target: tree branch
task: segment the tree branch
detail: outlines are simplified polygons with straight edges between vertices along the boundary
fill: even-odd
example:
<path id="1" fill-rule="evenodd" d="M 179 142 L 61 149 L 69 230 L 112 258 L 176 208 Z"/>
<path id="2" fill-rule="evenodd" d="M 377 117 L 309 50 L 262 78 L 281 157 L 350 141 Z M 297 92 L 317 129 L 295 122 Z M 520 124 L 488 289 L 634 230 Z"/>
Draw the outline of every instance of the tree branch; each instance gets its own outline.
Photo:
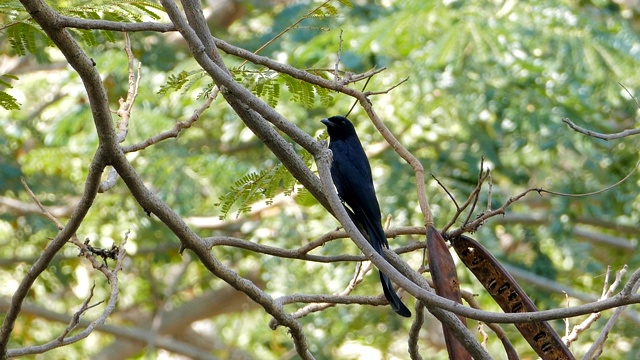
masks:
<path id="1" fill-rule="evenodd" d="M 609 134 L 600 133 L 581 127 L 577 125 L 567 118 L 563 118 L 562 121 L 568 125 L 572 129 L 577 132 L 588 136 L 607 141 L 611 140 L 620 139 L 626 137 L 635 135 L 640 134 L 640 129 L 627 129 L 623 131 L 617 133 Z"/>
<path id="2" fill-rule="evenodd" d="M 247 284 L 234 272 L 221 265 L 210 253 L 201 241 L 186 227 L 181 229 L 174 229 L 178 233 L 185 233 L 183 244 L 195 252 L 200 259 L 211 272 L 220 277 L 239 290 L 246 293 L 282 324 L 290 329 L 298 354 L 304 359 L 313 359 L 306 342 L 306 338 L 299 323 L 289 315 L 285 313 L 281 306 L 275 303 L 272 298 L 251 284 Z M 255 98 L 252 94 L 234 82 L 227 72 L 214 63 L 216 56 L 213 52 L 207 53 L 206 48 L 211 45 L 207 39 L 210 35 L 202 14 L 199 1 L 184 1 L 183 5 L 192 16 L 187 24 L 174 2 L 167 0 L 160 0 L 170 18 L 187 42 L 195 58 L 214 79 L 217 84 L 234 89 L 240 88 L 239 93 L 244 93 L 244 101 L 251 103 Z M 252 114 L 243 108 L 245 104 L 225 96 L 236 112 L 240 111 L 241 119 L 246 120 L 258 120 Z M 197 28 L 206 29 L 206 34 L 199 34 L 206 41 L 203 43 L 192 27 L 194 23 Z M 167 219 L 170 227 L 172 222 L 183 221 L 176 215 L 174 219 Z M 167 206 L 163 204 L 149 204 L 155 206 Z M 294 159 L 299 159 L 295 154 Z M 278 150 L 284 150 L 281 146 Z"/>

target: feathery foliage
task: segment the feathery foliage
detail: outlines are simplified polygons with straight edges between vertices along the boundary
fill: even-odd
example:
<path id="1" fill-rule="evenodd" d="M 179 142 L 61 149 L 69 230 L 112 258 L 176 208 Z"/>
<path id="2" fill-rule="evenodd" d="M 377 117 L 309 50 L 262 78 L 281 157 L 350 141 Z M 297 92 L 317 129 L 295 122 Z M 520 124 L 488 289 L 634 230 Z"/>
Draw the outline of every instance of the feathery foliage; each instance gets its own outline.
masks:
<path id="1" fill-rule="evenodd" d="M 286 74 L 278 73 L 268 69 L 259 71 L 240 68 L 232 68 L 230 70 L 235 79 L 243 84 L 257 96 L 262 98 L 272 107 L 277 106 L 280 100 L 285 99 L 301 104 L 306 108 L 312 108 L 317 105 L 326 106 L 332 103 L 333 97 L 327 89 L 294 78 Z M 180 91 L 183 93 L 189 90 L 207 75 L 201 70 L 195 70 L 193 71 L 182 71 L 177 74 L 170 74 L 166 83 L 160 87 L 157 94 L 166 94 L 172 91 Z M 281 91 L 283 84 L 289 93 L 284 93 Z M 206 89 L 203 93 L 207 93 Z"/>
<path id="2" fill-rule="evenodd" d="M 4 91 L 0 91 L 0 107 L 1 107 L 7 110 L 16 110 L 20 109 L 20 105 L 17 101 L 17 99 Z M 12 88 L 12 85 L 7 81 L 3 80 L 3 78 L 9 78 L 14 80 L 18 80 L 17 76 L 9 74 L 4 74 L 0 76 L 0 86 L 7 88 Z"/>
<path id="3" fill-rule="evenodd" d="M 286 196 L 291 196 L 296 189 L 299 183 L 281 163 L 279 163 L 270 169 L 265 169 L 258 172 L 253 172 L 246 175 L 234 183 L 230 190 L 224 195 L 220 197 L 219 202 L 214 205 L 220 207 L 221 212 L 220 219 L 225 219 L 234 206 L 237 207 L 236 216 L 251 211 L 251 204 L 264 200 L 267 205 L 270 205 L 277 194 L 281 192 Z M 311 154 L 305 150 L 302 150 L 300 156 L 307 166 L 311 165 L 313 158 Z M 326 133 L 321 136 L 326 138 Z"/>
<path id="4" fill-rule="evenodd" d="M 92 2 L 88 4 L 64 3 L 64 5 L 53 5 L 56 11 L 62 15 L 84 19 L 117 21 L 118 22 L 140 22 L 147 16 L 154 20 L 160 19 L 159 15 L 152 10 L 165 11 L 162 7 L 156 3 L 144 0 L 126 0 L 122 1 L 116 1 Z M 0 4 L 0 16 L 4 17 L 5 24 L 2 28 L 12 49 L 17 55 L 24 56 L 29 53 L 38 55 L 42 50 L 40 45 L 51 46 L 51 43 L 46 36 L 18 1 L 11 1 Z M 98 44 L 95 35 L 96 31 L 76 29 L 69 29 L 74 33 L 79 35 L 87 45 L 92 46 Z M 109 42 L 115 42 L 114 32 L 105 30 L 98 31 Z"/>

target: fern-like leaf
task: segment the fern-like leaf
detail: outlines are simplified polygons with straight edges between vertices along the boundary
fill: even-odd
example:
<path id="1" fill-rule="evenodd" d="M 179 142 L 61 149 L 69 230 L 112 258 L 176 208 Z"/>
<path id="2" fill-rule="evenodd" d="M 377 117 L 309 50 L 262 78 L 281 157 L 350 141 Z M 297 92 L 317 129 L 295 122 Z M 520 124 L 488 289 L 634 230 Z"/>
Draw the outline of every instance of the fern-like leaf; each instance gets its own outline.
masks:
<path id="1" fill-rule="evenodd" d="M 7 35 L 11 48 L 15 51 L 17 55 L 22 56 L 26 55 L 27 52 L 36 53 L 37 49 L 36 40 L 36 35 L 41 33 L 41 31 L 28 22 L 18 22 L 7 29 Z"/>
<path id="2" fill-rule="evenodd" d="M 308 17 L 315 18 L 319 18 L 336 16 L 339 12 L 337 8 L 329 3 L 330 2 L 327 2 L 308 15 Z"/>
<path id="3" fill-rule="evenodd" d="M 299 184 L 297 181 L 281 163 L 268 170 L 264 170 L 248 174 L 243 177 L 234 184 L 228 193 L 220 197 L 220 201 L 215 205 L 220 207 L 221 211 L 220 219 L 222 220 L 226 218 L 233 208 L 237 208 L 236 213 L 236 217 L 251 210 L 250 205 L 262 200 L 268 205 L 272 203 L 275 196 L 280 192 L 284 193 L 287 196 L 291 196 L 294 192 Z M 311 154 L 303 150 L 302 157 L 305 163 L 309 166 L 312 160 Z"/>
<path id="4" fill-rule="evenodd" d="M 174 74 L 170 74 L 167 80 L 167 83 L 161 86 L 157 93 L 160 94 L 164 94 L 168 93 L 172 91 L 178 91 L 182 89 L 183 93 L 189 90 L 199 80 L 206 76 L 203 70 L 189 71 L 182 71 L 176 75 Z"/>
<path id="5" fill-rule="evenodd" d="M 266 96 L 267 94 L 267 102 L 269 106 L 273 108 L 273 107 L 277 106 L 279 95 L 280 97 L 280 86 L 278 82 L 274 81 L 271 82 L 272 86 L 268 89 Z"/>
<path id="6" fill-rule="evenodd" d="M 353 5 L 350 0 L 338 0 L 340 3 L 350 8 L 353 8 Z"/>
<path id="7" fill-rule="evenodd" d="M 322 107 L 327 108 L 333 103 L 333 98 L 330 93 L 327 89 L 316 85 L 314 85 L 314 88 L 317 94 L 320 101 Z"/>
<path id="8" fill-rule="evenodd" d="M 251 210 L 250 205 L 263 199 L 267 204 L 271 204 L 275 196 L 280 192 L 287 196 L 291 196 L 296 191 L 298 195 L 298 203 L 313 203 L 313 198 L 304 187 L 302 187 L 289 171 L 282 164 L 278 164 L 271 169 L 251 173 L 246 175 L 239 180 L 235 182 L 231 189 L 225 195 L 220 197 L 220 201 L 214 205 L 221 207 L 221 212 L 220 219 L 222 220 L 226 218 L 233 208 L 237 208 L 236 217 Z M 313 163 L 313 155 L 302 148 L 299 155 L 308 168 Z M 316 138 L 322 141 L 327 139 L 329 136 L 325 132 Z"/>
<path id="9" fill-rule="evenodd" d="M 12 96 L 5 92 L 0 90 L 0 107 L 1 107 L 7 110 L 20 110 L 20 103 Z M 0 78 L 0 86 L 10 89 L 13 87 L 10 82 L 3 79 L 4 78 L 12 79 L 14 80 L 18 80 L 17 76 L 10 74 L 3 74 Z"/>
<path id="10" fill-rule="evenodd" d="M 20 105 L 14 97 L 7 93 L 3 91 L 0 91 L 0 107 L 1 107 L 7 110 L 18 110 L 20 109 Z"/>
<path id="11" fill-rule="evenodd" d="M 220 202 L 215 205 L 222 207 L 220 218 L 224 220 L 235 204 L 238 208 L 236 215 L 238 216 L 251 210 L 250 204 L 254 203 L 262 199 L 273 199 L 270 195 L 274 193 L 273 188 L 278 185 L 273 183 L 274 175 L 278 172 L 278 168 L 282 165 L 279 165 L 269 170 L 263 170 L 258 173 L 251 173 L 246 175 L 236 182 L 228 193 L 220 197 Z"/>

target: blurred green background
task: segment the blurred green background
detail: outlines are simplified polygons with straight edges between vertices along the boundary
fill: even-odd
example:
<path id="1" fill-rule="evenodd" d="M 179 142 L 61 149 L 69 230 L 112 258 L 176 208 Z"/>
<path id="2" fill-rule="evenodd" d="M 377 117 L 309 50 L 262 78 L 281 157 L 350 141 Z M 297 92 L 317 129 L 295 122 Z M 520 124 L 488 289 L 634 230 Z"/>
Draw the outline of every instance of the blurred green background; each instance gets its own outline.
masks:
<path id="1" fill-rule="evenodd" d="M 205 2 L 214 36 L 253 51 L 317 7 L 326 4 L 261 51 L 261 55 L 331 78 L 341 41 L 340 69 L 356 73 L 386 66 L 367 86 L 368 91 L 384 90 L 408 78 L 390 93 L 371 97 L 375 109 L 395 135 L 452 194 L 461 204 L 476 185 L 482 156 L 492 171 L 491 199 L 485 186 L 474 216 L 484 211 L 489 200 L 493 210 L 530 186 L 567 193 L 586 193 L 609 187 L 633 171 L 638 151 L 635 136 L 607 142 L 577 134 L 560 120 L 564 117 L 597 132 L 616 132 L 636 127 L 637 105 L 621 84 L 635 97 L 640 83 L 640 6 L 630 1 L 352 1 L 238 1 Z M 23 176 L 40 200 L 65 222 L 79 199 L 97 138 L 82 83 L 58 51 L 38 35 L 21 45 L 8 40 L 25 15 L 18 3 L 7 3 L 1 9 L 0 74 L 13 74 L 20 79 L 2 78 L 13 86 L 1 88 L 22 106 L 17 110 L 0 110 L 0 294 L 3 304 L 57 229 L 34 208 L 19 180 Z M 292 250 L 337 227 L 338 223 L 297 185 L 292 197 L 282 195 L 288 184 L 275 188 L 273 204 L 260 197 L 247 214 L 238 200 L 225 210 L 219 205 L 245 175 L 273 170 L 279 162 L 249 131 L 220 96 L 192 127 L 173 138 L 127 156 L 150 188 L 202 236 L 228 235 Z M 531 194 L 509 208 L 506 216 L 492 219 L 474 236 L 503 263 L 524 271 L 517 278 L 541 310 L 568 306 L 564 294 L 535 281 L 538 276 L 560 285 L 571 295 L 570 306 L 600 295 L 607 265 L 617 272 L 625 263 L 634 271 L 640 264 L 636 251 L 640 216 L 638 189 L 639 175 L 635 174 L 611 190 L 593 196 L 573 198 Z M 108 325 L 153 331 L 154 319 L 180 315 L 202 299 L 230 290 L 191 257 L 178 255 L 179 242 L 158 219 L 146 216 L 121 182 L 99 197 L 77 234 L 95 246 L 109 247 L 131 229 L 127 248 L 130 254 L 121 277 L 121 299 Z M 130 33 L 135 58 L 142 63 L 140 86 L 125 145 L 137 143 L 186 120 L 202 103 L 211 86 L 176 34 Z M 168 329 L 168 335 L 202 347 L 222 359 L 296 359 L 288 333 L 267 328 L 269 317 L 243 296 L 231 293 L 202 307 L 178 335 Z M 319 359 L 405 359 L 409 324 L 384 307 L 338 306 L 301 319 L 313 354 Z M 353 274 L 355 263 L 316 263 L 276 258 L 234 248 L 216 247 L 213 251 L 225 264 L 264 287 L 273 296 L 297 293 L 334 293 L 343 290 Z M 226 55 L 224 59 L 237 78 L 311 136 L 322 136 L 321 118 L 348 112 L 354 99 L 312 87 Z M 392 215 L 391 227 L 422 224 L 411 168 L 386 144 L 358 106 L 350 116 L 369 152 L 383 215 Z M 106 298 L 108 287 L 69 244 L 35 284 L 27 300 L 32 307 L 59 314 L 72 314 L 96 281 L 96 299 Z M 102 74 L 114 111 L 127 90 L 127 62 L 121 34 L 96 31 L 73 31 Z M 129 342 L 118 333 L 97 332 L 84 341 L 37 357 L 51 359 L 178 358 L 160 346 Z M 608 337 L 601 359 L 634 359 L 640 348 L 638 307 L 631 306 Z M 11 348 L 41 343 L 55 337 L 67 324 L 26 308 L 15 327 Z M 429 179 L 426 186 L 438 229 L 456 213 L 454 204 L 434 180 Z M 433 359 L 447 359 L 438 321 L 428 318 L 419 348 Z M 485 309 L 499 311 L 498 306 L 460 263 L 461 289 L 473 292 Z M 51 5 L 68 14 L 87 17 L 101 2 L 50 1 Z M 570 347 L 580 357 L 599 334 L 610 310 Z M 337 240 L 313 252 L 321 255 L 358 254 L 350 240 Z M 512 326 L 504 326 L 523 360 L 537 357 Z M 370 295 L 380 293 L 376 276 L 368 276 L 355 294 Z M 506 358 L 497 338 L 489 331 L 489 352 L 497 359 Z M 393 247 L 425 240 L 417 235 L 390 239 Z M 416 269 L 422 262 L 422 251 L 402 255 Z M 107 2 L 96 12 L 101 18 L 118 19 L 106 10 L 120 7 Z M 553 325 L 562 336 L 565 324 L 556 321 Z M 149 14 L 126 8 L 149 22 Z M 164 20 L 161 10 L 145 7 Z M 182 71 L 183 86 L 174 86 Z M 569 319 L 571 327 L 584 318 Z"/>

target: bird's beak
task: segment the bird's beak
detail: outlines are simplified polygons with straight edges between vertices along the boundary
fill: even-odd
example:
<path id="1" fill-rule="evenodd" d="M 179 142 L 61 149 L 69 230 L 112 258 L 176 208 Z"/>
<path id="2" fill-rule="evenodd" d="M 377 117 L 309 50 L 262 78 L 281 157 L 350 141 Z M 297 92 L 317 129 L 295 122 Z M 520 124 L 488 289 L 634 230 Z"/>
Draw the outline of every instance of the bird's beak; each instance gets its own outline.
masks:
<path id="1" fill-rule="evenodd" d="M 334 123 L 325 118 L 325 119 L 320 120 L 322 121 L 320 122 L 324 124 L 328 127 L 334 127 L 335 125 Z"/>

